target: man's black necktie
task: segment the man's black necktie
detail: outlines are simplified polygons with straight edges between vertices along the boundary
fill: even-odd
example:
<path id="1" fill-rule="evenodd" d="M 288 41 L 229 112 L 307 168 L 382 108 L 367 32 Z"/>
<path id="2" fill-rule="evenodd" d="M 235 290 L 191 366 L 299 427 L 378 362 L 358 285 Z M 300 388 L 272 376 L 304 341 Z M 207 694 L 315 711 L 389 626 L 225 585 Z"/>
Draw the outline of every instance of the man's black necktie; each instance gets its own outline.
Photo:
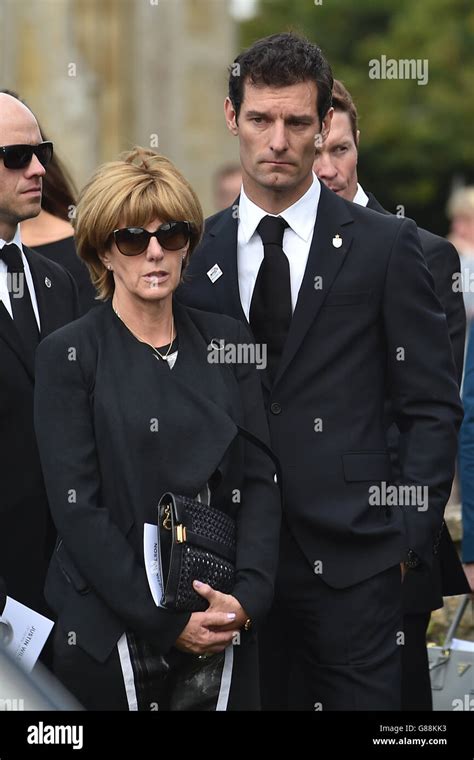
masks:
<path id="1" fill-rule="evenodd" d="M 16 288 L 10 287 L 10 300 L 14 323 L 30 356 L 33 356 L 39 342 L 39 334 L 38 327 L 32 305 L 29 290 L 26 280 L 22 258 L 20 249 L 14 244 L 10 244 L 4 246 L 0 251 L 0 257 L 4 260 L 7 265 L 8 274 L 12 277 L 17 277 Z"/>
<path id="2" fill-rule="evenodd" d="M 282 245 L 284 230 L 288 226 L 285 220 L 280 217 L 266 216 L 260 221 L 257 230 L 263 242 L 264 257 L 259 270 L 252 297 L 250 309 L 250 324 L 257 343 L 267 344 L 267 367 L 271 380 L 275 377 L 292 318 L 291 294 L 289 262 L 283 250 Z"/>

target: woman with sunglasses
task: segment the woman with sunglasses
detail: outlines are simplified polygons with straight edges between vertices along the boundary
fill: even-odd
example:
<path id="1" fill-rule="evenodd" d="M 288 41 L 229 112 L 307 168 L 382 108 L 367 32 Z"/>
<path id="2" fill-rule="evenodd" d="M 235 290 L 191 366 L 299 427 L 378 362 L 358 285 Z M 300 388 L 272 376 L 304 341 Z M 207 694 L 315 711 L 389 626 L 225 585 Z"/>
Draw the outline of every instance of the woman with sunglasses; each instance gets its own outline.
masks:
<path id="1" fill-rule="evenodd" d="M 185 308 L 172 298 L 203 229 L 202 211 L 194 191 L 168 159 L 138 147 L 121 160 L 101 166 L 81 193 L 74 222 L 78 255 L 86 262 L 102 305 L 41 343 L 37 356 L 35 419 L 39 447 L 50 505 L 59 538 L 50 566 L 45 593 L 58 618 L 54 640 L 56 674 L 87 709 L 259 709 L 255 627 L 268 610 L 272 598 L 281 507 L 272 462 L 261 450 L 237 437 L 237 424 L 266 442 L 268 433 L 256 366 L 215 362 L 215 345 L 247 345 L 252 341 L 241 324 L 229 318 Z M 205 612 L 178 612 L 155 605 L 146 573 L 144 555 L 144 524 L 156 525 L 158 501 L 165 490 L 191 497 L 210 493 L 210 504 L 231 514 L 237 521 L 236 584 L 229 596 L 198 582 L 194 589 L 210 603 Z M 196 695 L 190 686 L 201 683 Z"/>

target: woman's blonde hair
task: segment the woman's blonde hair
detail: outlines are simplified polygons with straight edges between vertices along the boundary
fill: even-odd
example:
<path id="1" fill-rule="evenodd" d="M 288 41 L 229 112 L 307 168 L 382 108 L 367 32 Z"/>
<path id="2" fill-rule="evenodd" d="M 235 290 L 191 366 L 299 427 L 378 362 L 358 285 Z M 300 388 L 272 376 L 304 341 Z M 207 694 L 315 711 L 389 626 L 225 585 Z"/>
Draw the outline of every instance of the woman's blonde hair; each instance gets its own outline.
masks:
<path id="1" fill-rule="evenodd" d="M 169 159 L 150 150 L 135 146 L 133 150 L 121 155 L 118 161 L 106 163 L 98 168 L 80 194 L 73 223 L 78 255 L 86 263 L 99 300 L 106 300 L 112 297 L 114 290 L 113 274 L 103 264 L 100 257 L 110 246 L 112 233 L 119 226 L 145 226 L 157 218 L 163 223 L 171 221 L 189 221 L 191 228 L 190 244 L 183 269 L 201 238 L 203 229 L 203 212 L 199 201 L 192 187 Z"/>

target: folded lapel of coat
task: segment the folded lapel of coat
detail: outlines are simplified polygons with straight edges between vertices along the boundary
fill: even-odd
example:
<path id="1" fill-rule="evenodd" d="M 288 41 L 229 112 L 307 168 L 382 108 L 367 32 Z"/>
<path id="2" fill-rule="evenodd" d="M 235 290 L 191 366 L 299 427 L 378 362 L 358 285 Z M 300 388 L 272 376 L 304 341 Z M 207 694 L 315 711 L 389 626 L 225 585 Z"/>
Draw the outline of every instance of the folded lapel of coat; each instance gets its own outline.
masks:
<path id="1" fill-rule="evenodd" d="M 296 306 L 274 384 L 274 388 L 297 352 L 310 326 L 314 323 L 340 269 L 344 262 L 352 241 L 352 234 L 348 225 L 354 222 L 348 205 L 331 191 L 321 185 L 321 192 L 318 208 L 316 222 L 306 267 Z"/>
<path id="2" fill-rule="evenodd" d="M 199 330 L 185 307 L 175 301 L 173 307 L 178 336 L 178 357 L 173 370 L 162 373 L 161 395 L 163 431 L 167 429 L 168 433 L 163 456 L 162 466 L 171 470 L 179 452 L 178 460 L 187 465 L 179 470 L 183 485 L 190 492 L 197 483 L 200 488 L 220 465 L 228 448 L 237 434 L 237 425 L 231 414 L 235 412 L 230 404 L 228 385 L 219 366 L 208 362 L 208 346 L 213 337 L 218 339 L 224 336 L 204 336 Z M 175 407 L 177 393 L 180 399 L 180 414 L 176 415 Z"/>

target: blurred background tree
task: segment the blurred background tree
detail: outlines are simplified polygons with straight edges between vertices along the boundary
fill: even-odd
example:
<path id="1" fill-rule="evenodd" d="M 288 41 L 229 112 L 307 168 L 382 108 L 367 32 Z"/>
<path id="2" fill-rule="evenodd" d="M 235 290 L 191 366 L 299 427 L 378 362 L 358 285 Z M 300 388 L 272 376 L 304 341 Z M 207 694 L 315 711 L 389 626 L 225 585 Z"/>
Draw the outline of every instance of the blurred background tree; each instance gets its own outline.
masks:
<path id="1" fill-rule="evenodd" d="M 454 185 L 474 182 L 474 3 L 470 0 L 351 0 L 323 0 L 320 5 L 314 0 L 261 0 L 257 4 L 257 15 L 240 25 L 240 47 L 246 47 L 259 37 L 278 32 L 292 30 L 303 34 L 320 45 L 331 64 L 334 76 L 342 80 L 352 93 L 360 115 L 359 177 L 363 186 L 372 191 L 389 211 L 395 212 L 399 205 L 422 226 L 444 236 L 448 227 L 445 211 L 446 201 Z M 428 59 L 428 83 L 422 85 L 411 79 L 369 79 L 369 61 L 384 56 L 388 59 Z"/>

